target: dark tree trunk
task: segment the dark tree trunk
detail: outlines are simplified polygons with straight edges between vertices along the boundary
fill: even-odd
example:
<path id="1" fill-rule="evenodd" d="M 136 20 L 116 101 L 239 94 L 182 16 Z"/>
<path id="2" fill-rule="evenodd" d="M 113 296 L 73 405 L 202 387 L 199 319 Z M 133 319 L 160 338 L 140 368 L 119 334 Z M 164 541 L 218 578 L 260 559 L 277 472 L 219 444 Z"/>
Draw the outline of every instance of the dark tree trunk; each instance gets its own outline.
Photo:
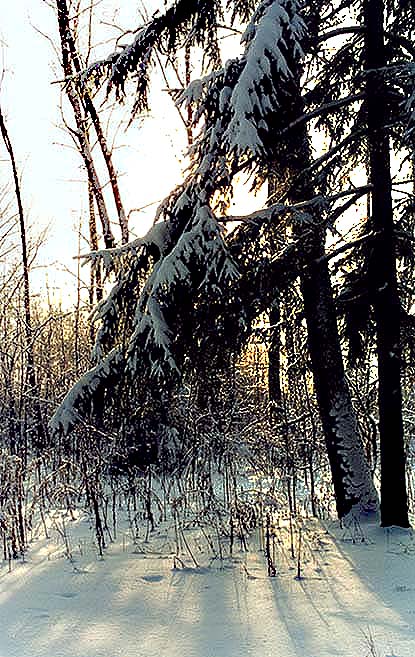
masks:
<path id="1" fill-rule="evenodd" d="M 305 241 L 304 248 L 307 260 L 313 262 L 304 271 L 301 277 L 301 284 L 308 335 L 308 340 L 314 383 L 331 471 L 338 515 L 341 519 L 354 508 L 365 513 L 377 511 L 378 501 L 360 435 L 346 380 L 338 330 L 330 273 L 325 257 L 324 232 L 315 228 Z"/>
<path id="2" fill-rule="evenodd" d="M 279 293 L 277 292 L 271 306 L 269 313 L 269 317 L 271 336 L 268 351 L 268 383 L 269 399 L 273 406 L 273 416 L 277 416 L 278 410 L 281 410 L 282 400 L 280 369 L 281 361 L 280 355 L 281 351 L 281 339 L 280 318 L 281 314 Z"/>
<path id="3" fill-rule="evenodd" d="M 281 297 L 278 289 L 276 288 L 269 312 L 270 334 L 270 341 L 268 351 L 268 386 L 269 400 L 271 403 L 271 419 L 277 421 L 281 413 L 282 405 L 281 376 L 281 328 L 280 324 L 281 316 Z M 273 203 L 277 189 L 273 172 L 275 167 L 271 165 L 268 180 L 268 192 L 269 204 Z"/>
<path id="4" fill-rule="evenodd" d="M 75 88 L 70 80 L 74 72 L 72 67 L 71 54 L 67 38 L 70 32 L 66 0 L 56 0 L 57 13 L 62 55 L 62 65 L 65 77 L 68 79 L 65 89 L 69 100 L 73 109 L 77 130 L 75 134 L 79 145 L 79 151 L 83 159 L 87 173 L 89 182 L 94 192 L 98 212 L 102 225 L 104 241 L 106 249 L 115 247 L 115 240 L 112 232 L 111 225 L 102 189 L 92 155 L 89 141 L 87 124 L 79 97 Z"/>
<path id="5" fill-rule="evenodd" d="M 97 138 L 108 173 L 121 231 L 122 243 L 124 244 L 128 242 L 129 238 L 128 222 L 122 201 L 121 194 L 118 182 L 118 176 L 113 161 L 111 149 L 108 148 L 107 142 L 98 113 L 91 97 L 87 90 L 83 89 L 80 98 L 82 100 L 86 114 L 90 116 L 96 133 Z M 76 46 L 72 30 L 70 26 L 68 6 L 66 0 L 58 0 L 57 5 L 59 14 L 58 17 L 60 27 L 60 33 L 65 35 L 63 41 L 61 36 L 62 49 L 66 48 L 68 64 L 72 65 L 75 74 L 80 74 L 83 68 Z"/>
<path id="6" fill-rule="evenodd" d="M 388 90 L 385 81 L 385 71 L 387 64 L 384 36 L 384 6 L 382 0 L 364 0 L 364 11 L 366 31 L 366 95 L 370 180 L 373 186 L 372 197 L 372 216 L 377 236 L 374 243 L 371 263 L 370 280 L 376 321 L 379 387 L 379 424 L 381 455 L 381 525 L 386 526 L 397 525 L 403 527 L 409 527 L 405 464 L 405 455 L 402 413 L 400 332 L 400 303 L 397 286 L 396 262 L 391 184 L 389 135 L 385 127 L 388 120 Z"/>
<path id="7" fill-rule="evenodd" d="M 17 166 L 12 143 L 5 122 L 1 106 L 0 108 L 0 133 L 3 140 L 10 160 L 17 204 L 20 233 L 22 260 L 23 292 L 26 364 L 25 389 L 25 404 L 30 397 L 34 416 L 35 432 L 34 445 L 38 448 L 44 446 L 46 433 L 43 423 L 42 411 L 39 399 L 39 388 L 37 380 L 34 351 L 30 287 L 30 267 L 27 243 L 26 225 Z"/>
<path id="8" fill-rule="evenodd" d="M 302 241 L 302 253 L 303 263 L 300 280 L 308 333 L 308 344 L 314 383 L 331 471 L 338 515 L 341 519 L 352 511 L 369 513 L 378 511 L 378 498 L 367 461 L 346 379 L 339 337 L 334 299 L 328 263 L 325 257 L 325 229 L 319 226 L 319 217 L 310 211 L 309 221 L 304 220 L 294 228 L 298 239 Z M 287 135 L 288 142 L 285 149 L 281 149 L 283 159 L 285 151 L 285 167 L 279 162 L 281 180 L 298 181 L 293 185 L 289 183 L 285 193 L 290 203 L 305 201 L 315 196 L 314 180 L 302 173 L 309 168 L 311 161 L 310 141 L 306 125 L 300 124 Z M 291 60 L 286 52 L 291 71 L 295 72 L 292 81 L 292 87 L 287 96 L 290 100 L 284 110 L 288 126 L 305 112 L 304 103 L 301 93 L 302 66 Z"/>
<path id="9" fill-rule="evenodd" d="M 334 298 L 328 262 L 325 256 L 326 228 L 321 226 L 320 218 L 309 208 L 309 222 L 305 218 L 293 228 L 302 244 L 303 263 L 300 278 L 308 336 L 308 344 L 314 383 L 331 471 L 338 515 L 341 519 L 351 512 L 373 513 L 378 511 L 378 498 L 367 461 L 346 379 L 340 342 Z M 303 172 L 308 170 L 311 162 L 310 141 L 306 125 L 301 124 L 289 134 L 289 157 L 287 161 L 290 173 L 289 179 L 298 181 L 287 190 L 288 201 L 295 204 L 315 197 L 316 191 L 313 179 Z M 301 92 L 301 67 L 292 63 L 292 71 L 297 69 L 291 94 L 292 102 L 287 122 L 293 121 L 303 114 L 305 110 Z"/>

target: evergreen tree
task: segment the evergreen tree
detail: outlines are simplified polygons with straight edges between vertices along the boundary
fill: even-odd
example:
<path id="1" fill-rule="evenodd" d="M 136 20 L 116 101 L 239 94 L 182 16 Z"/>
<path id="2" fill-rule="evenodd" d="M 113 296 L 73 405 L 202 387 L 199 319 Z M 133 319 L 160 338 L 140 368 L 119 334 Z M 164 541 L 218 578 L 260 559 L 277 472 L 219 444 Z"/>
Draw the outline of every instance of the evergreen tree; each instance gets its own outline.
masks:
<path id="1" fill-rule="evenodd" d="M 349 184 L 350 176 L 370 152 L 374 177 L 373 134 L 391 120 L 395 144 L 402 143 L 403 125 L 411 122 L 413 66 L 403 48 L 401 19 L 395 18 L 390 33 L 400 77 L 380 125 L 373 127 L 373 87 L 370 82 L 368 11 L 364 16 L 362 2 L 340 2 L 334 7 L 316 1 L 303 7 L 294 0 L 263 0 L 254 11 L 250 3 L 229 3 L 234 18 L 247 22 L 243 55 L 218 66 L 219 52 L 215 25 L 229 17 L 219 3 L 178 2 L 137 31 L 133 44 L 84 72 L 79 81 L 108 79 L 121 97 L 129 74 L 137 78 L 137 111 L 146 107 L 149 72 L 157 47 L 176 52 L 186 34 L 191 43 L 205 48 L 213 69 L 203 78 L 192 83 L 180 99 L 192 107 L 195 125 L 202 126 L 191 150 L 193 164 L 187 181 L 161 205 L 154 227 L 146 237 L 118 250 L 91 255 L 91 261 L 102 260 L 117 273 L 117 284 L 96 313 L 101 322 L 95 353 L 97 364 L 70 393 L 52 422 L 68 431 L 80 413 L 87 413 L 97 394 L 118 379 L 128 380 L 130 385 L 146 372 L 168 381 L 190 361 L 195 368 L 209 347 L 244 342 L 254 318 L 274 305 L 279 290 L 300 275 L 309 335 L 310 354 L 340 517 L 352 509 L 373 510 L 377 504 L 345 379 L 325 244 L 325 231 L 370 189 L 365 185 L 358 189 Z M 259 185 L 272 173 L 277 200 L 264 210 L 247 217 L 226 217 L 223 213 L 236 175 L 245 169 Z M 307 125 L 325 134 L 329 145 L 320 156 L 314 156 Z M 405 524 L 405 492 L 403 484 L 397 514 L 382 518 L 383 524 Z M 398 437 L 393 468 L 402 484 L 402 443 Z M 222 227 L 224 222 L 238 219 L 242 226 L 227 236 Z M 326 48 L 336 37 L 341 40 L 331 55 Z M 279 249 L 276 237 L 279 233 L 290 236 Z M 411 4 L 401 3 L 404 7 L 413 24 Z M 386 319 L 377 312 L 378 331 Z M 385 378 L 379 351 L 380 380 Z M 375 198 L 376 180 L 370 180 L 371 189 Z M 379 310 L 379 304 L 369 293 L 368 298 Z M 216 330 L 215 336 L 206 333 L 209 326 Z M 394 331 L 395 347 L 400 336 Z M 394 255 L 389 253 L 392 272 Z M 389 218 L 389 238 L 393 228 Z M 381 433 L 387 429 L 381 420 Z"/>

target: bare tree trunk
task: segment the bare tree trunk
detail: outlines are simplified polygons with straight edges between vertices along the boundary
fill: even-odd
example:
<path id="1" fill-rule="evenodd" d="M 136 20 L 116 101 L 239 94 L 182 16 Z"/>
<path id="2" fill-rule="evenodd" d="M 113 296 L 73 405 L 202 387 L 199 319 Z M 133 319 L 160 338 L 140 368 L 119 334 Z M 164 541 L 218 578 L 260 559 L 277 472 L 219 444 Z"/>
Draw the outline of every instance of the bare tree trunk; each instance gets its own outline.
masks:
<path id="1" fill-rule="evenodd" d="M 314 382 L 331 470 L 338 514 L 340 518 L 345 516 L 354 508 L 365 513 L 377 511 L 378 505 L 377 493 L 374 487 L 359 431 L 346 380 L 340 344 L 332 287 L 327 262 L 325 258 L 324 233 L 315 228 L 304 246 L 308 261 L 313 260 L 301 277 L 301 284 L 308 334 L 308 341 Z"/>
<path id="2" fill-rule="evenodd" d="M 302 240 L 302 251 L 303 265 L 300 278 L 308 336 L 308 345 L 312 367 L 313 378 L 331 471 L 338 515 L 341 519 L 352 511 L 368 513 L 378 511 L 378 498 L 367 461 L 346 379 L 338 329 L 334 297 L 329 269 L 325 254 L 325 229 L 318 225 L 318 218 L 310 212 L 309 221 L 294 227 L 298 239 Z M 311 162 L 310 142 L 306 126 L 301 125 L 289 133 L 291 154 L 287 161 L 287 178 L 296 180 L 302 172 L 308 170 Z M 295 72 L 290 96 L 291 100 L 285 109 L 287 125 L 305 112 L 301 95 L 301 66 L 293 60 L 290 64 L 290 69 Z M 316 194 L 312 177 L 302 175 L 303 182 L 291 187 L 288 192 L 289 200 L 293 204 L 313 198 Z"/>
<path id="3" fill-rule="evenodd" d="M 79 149 L 87 171 L 89 181 L 93 189 L 98 211 L 102 226 L 104 241 L 106 248 L 113 248 L 115 245 L 115 240 L 111 228 L 110 221 L 100 183 L 91 152 L 86 121 L 78 95 L 70 78 L 72 77 L 73 72 L 70 55 L 70 51 L 67 39 L 69 30 L 66 2 L 63 0 L 56 0 L 58 18 L 59 32 L 61 41 L 62 63 L 64 74 L 68 81 L 66 85 L 66 93 L 73 109 L 75 120 L 77 126 L 76 137 L 79 144 Z"/>
<path id="4" fill-rule="evenodd" d="M 269 311 L 270 335 L 270 341 L 268 349 L 268 386 L 269 400 L 271 403 L 271 417 L 277 422 L 281 415 L 282 407 L 281 374 L 281 328 L 280 324 L 281 316 L 281 301 L 279 292 L 276 288 Z M 277 190 L 273 173 L 274 166 L 271 166 L 268 178 L 268 200 L 272 204 Z"/>
<path id="5" fill-rule="evenodd" d="M 122 201 L 121 194 L 118 183 L 118 177 L 113 163 L 112 154 L 108 147 L 98 114 L 91 97 L 87 91 L 83 88 L 81 97 L 86 114 L 90 116 L 96 133 L 98 142 L 107 168 L 108 174 L 120 226 L 122 239 L 123 244 L 128 243 L 129 237 L 128 222 Z M 61 34 L 62 50 L 64 46 L 64 41 L 69 54 L 68 58 L 71 69 L 73 65 L 73 73 L 80 73 L 82 69 L 80 58 L 76 48 L 75 42 L 69 21 L 69 14 L 66 0 L 57 0 L 58 18 L 63 27 L 60 30 Z M 68 75 L 65 70 L 66 77 Z"/>
<path id="6" fill-rule="evenodd" d="M 185 88 L 188 88 L 191 82 L 191 72 L 192 74 L 191 65 L 191 53 L 189 44 L 185 49 Z M 189 147 L 192 146 L 193 142 L 192 119 L 193 121 L 192 110 L 191 106 L 189 103 L 187 112 L 186 129 L 188 143 Z"/>
<path id="7" fill-rule="evenodd" d="M 90 305 L 94 306 L 94 298 L 96 295 L 96 301 L 101 301 L 103 296 L 102 281 L 101 266 L 99 262 L 98 262 L 95 267 L 91 267 L 91 274 L 89 295 L 90 299 Z M 98 250 L 98 239 L 96 223 L 94 199 L 93 189 L 89 183 L 88 188 L 89 214 L 89 235 L 91 248 L 94 252 Z"/>
<path id="8" fill-rule="evenodd" d="M 121 240 L 124 245 L 129 241 L 129 235 L 128 222 L 122 201 L 121 194 L 118 183 L 118 177 L 113 162 L 111 153 L 107 146 L 107 144 L 97 112 L 93 103 L 89 96 L 84 92 L 84 98 L 85 108 L 91 117 L 102 153 L 108 172 L 116 209 L 121 230 Z"/>
<path id="9" fill-rule="evenodd" d="M 18 211 L 21 244 L 22 258 L 24 319 L 26 362 L 26 375 L 25 396 L 31 395 L 36 425 L 36 431 L 38 446 L 41 446 L 45 435 L 39 398 L 33 347 L 33 336 L 31 311 L 29 265 L 25 219 L 23 207 L 16 161 L 13 148 L 5 122 L 3 113 L 0 106 L 0 130 L 11 164 Z"/>
<path id="10" fill-rule="evenodd" d="M 384 0 L 364 0 L 366 47 L 366 94 L 370 179 L 373 186 L 372 197 L 372 214 L 377 235 L 374 242 L 370 275 L 376 324 L 377 339 L 379 391 L 379 424 L 381 455 L 381 522 L 383 526 L 397 525 L 403 527 L 409 527 L 405 464 L 405 454 L 402 412 L 400 331 L 400 317 L 401 309 L 397 285 L 395 242 L 393 215 L 389 136 L 386 127 L 388 119 L 388 90 L 385 81 L 385 71 L 387 64 L 384 34 Z"/>
<path id="11" fill-rule="evenodd" d="M 269 314 L 269 318 L 271 335 L 268 351 L 268 383 L 269 399 L 273 404 L 275 412 L 281 411 L 282 403 L 281 378 L 281 329 L 280 325 L 281 313 L 279 293 L 275 294 Z"/>

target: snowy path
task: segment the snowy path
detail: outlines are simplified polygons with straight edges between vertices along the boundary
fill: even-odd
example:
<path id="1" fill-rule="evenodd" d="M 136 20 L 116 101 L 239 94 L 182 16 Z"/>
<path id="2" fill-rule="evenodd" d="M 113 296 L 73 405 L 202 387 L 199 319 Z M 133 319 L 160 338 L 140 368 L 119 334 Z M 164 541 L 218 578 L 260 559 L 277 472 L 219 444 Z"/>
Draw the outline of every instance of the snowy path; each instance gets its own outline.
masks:
<path id="1" fill-rule="evenodd" d="M 367 657 L 370 653 L 367 636 L 372 634 L 379 656 L 415 657 L 415 557 L 412 534 L 387 536 L 375 527 L 368 528 L 365 543 L 357 544 L 333 539 L 315 522 L 304 534 L 303 580 L 295 580 L 296 564 L 279 548 L 277 577 L 268 579 L 263 556 L 258 552 L 241 553 L 223 568 L 172 570 L 173 558 L 155 554 L 134 554 L 117 542 L 109 548 L 103 561 L 98 560 L 85 539 L 83 554 L 75 567 L 44 541 L 32 549 L 27 564 L 14 564 L 11 574 L 4 564 L 0 572 L 0 657 Z"/>

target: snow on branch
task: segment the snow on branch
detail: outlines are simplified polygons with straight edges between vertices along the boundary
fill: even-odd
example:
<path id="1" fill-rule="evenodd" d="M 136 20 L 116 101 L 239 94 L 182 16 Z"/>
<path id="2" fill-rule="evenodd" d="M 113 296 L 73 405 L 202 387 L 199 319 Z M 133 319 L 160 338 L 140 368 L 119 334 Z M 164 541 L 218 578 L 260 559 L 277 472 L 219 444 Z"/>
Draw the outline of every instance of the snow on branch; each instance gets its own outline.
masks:
<path id="1" fill-rule="evenodd" d="M 296 0 L 263 0 L 259 5 L 244 34 L 245 54 L 241 57 L 229 60 L 222 68 L 199 80 L 195 80 L 177 101 L 193 108 L 193 124 L 203 123 L 191 152 L 194 165 L 193 173 L 206 186 L 227 191 L 235 174 L 242 169 L 248 170 L 261 169 L 269 148 L 271 132 L 274 137 L 279 128 L 285 127 L 282 107 L 284 99 L 291 92 L 287 87 L 294 75 L 294 69 L 303 57 L 302 43 L 306 34 L 305 24 L 300 14 L 300 8 Z"/>
<path id="2" fill-rule="evenodd" d="M 239 273 L 228 253 L 223 240 L 221 229 L 209 206 L 203 204 L 196 208 L 191 223 L 180 235 L 171 250 L 155 266 L 145 285 L 138 304 L 134 321 L 134 330 L 129 341 L 128 352 L 128 367 L 136 374 L 140 347 L 144 343 L 145 349 L 150 350 L 155 345 L 158 356 L 152 363 L 153 373 L 157 373 L 161 367 L 160 358 L 174 371 L 178 371 L 178 367 L 173 358 L 171 340 L 171 332 L 162 309 L 168 306 L 174 296 L 175 286 L 180 283 L 191 289 L 194 285 L 194 272 L 203 272 L 202 279 L 198 284 L 199 289 L 210 284 L 224 284 L 237 278 Z"/>
<path id="3" fill-rule="evenodd" d="M 304 216 L 304 211 L 321 212 L 326 212 L 333 203 L 346 197 L 352 197 L 353 203 L 362 196 L 369 193 L 374 187 L 370 184 L 358 187 L 354 187 L 350 189 L 344 190 L 333 195 L 318 195 L 308 200 L 293 204 L 277 203 L 270 205 L 266 208 L 252 213 L 248 215 L 228 215 L 216 218 L 219 223 L 271 223 L 288 215 L 295 216 Z"/>
<path id="4" fill-rule="evenodd" d="M 215 25 L 224 18 L 220 0 L 177 0 L 162 14 L 156 12 L 149 22 L 136 30 L 134 39 L 131 43 L 88 67 L 79 78 L 81 86 L 93 81 L 99 87 L 104 79 L 108 79 L 108 94 L 114 87 L 119 101 L 124 95 L 125 82 L 129 78 L 134 78 L 136 85 L 136 96 L 135 111 L 145 110 L 148 106 L 148 90 L 149 72 L 156 49 L 166 50 L 173 54 L 185 44 L 203 46 L 207 55 L 212 61 L 218 61 L 219 55 Z"/>
<path id="5" fill-rule="evenodd" d="M 94 318 L 99 324 L 93 354 L 96 365 L 68 395 L 63 412 L 61 425 L 66 429 L 75 418 L 78 407 L 82 407 L 82 399 L 93 399 L 95 388 L 101 388 L 112 375 L 111 367 L 113 362 L 118 366 L 121 360 L 114 361 L 113 354 L 119 354 L 124 364 L 118 372 L 119 377 L 137 378 L 145 371 L 155 376 L 179 372 L 180 364 L 175 361 L 175 344 L 181 337 L 172 328 L 172 320 L 180 309 L 181 299 L 184 290 L 190 295 L 204 294 L 208 288 L 219 290 L 228 286 L 240 275 L 224 242 L 223 229 L 215 216 L 203 191 L 197 185 L 178 189 L 162 205 L 157 214 L 158 221 L 144 237 L 119 248 L 90 253 L 84 257 L 90 263 L 102 262 L 115 274 L 116 280 L 109 294 L 97 307 Z"/>
<path id="6" fill-rule="evenodd" d="M 300 14 L 300 7 L 296 0 L 264 0 L 259 6 L 247 28 L 242 40 L 246 45 L 243 69 L 230 97 L 232 118 L 226 134 L 230 149 L 239 154 L 249 153 L 261 156 L 267 151 L 263 140 L 270 130 L 269 119 L 277 112 L 280 105 L 281 88 L 286 80 L 292 77 L 291 62 L 298 62 L 303 57 L 302 42 L 306 33 L 305 24 Z"/>
<path id="7" fill-rule="evenodd" d="M 108 249 L 103 249 L 96 251 L 91 251 L 78 257 L 84 262 L 81 264 L 88 264 L 95 268 L 101 264 L 107 274 L 117 271 L 120 262 L 126 257 L 136 257 L 145 247 L 155 247 L 162 255 L 168 242 L 168 235 L 169 229 L 166 222 L 162 221 L 153 225 L 145 235 L 119 247 Z"/>
<path id="8" fill-rule="evenodd" d="M 53 415 L 49 423 L 50 430 L 54 433 L 62 433 L 66 435 L 71 431 L 73 427 L 81 421 L 90 410 L 93 405 L 95 395 L 103 388 L 107 387 L 109 379 L 114 377 L 115 373 L 123 368 L 124 361 L 121 349 L 117 348 L 111 351 L 105 358 L 93 368 L 84 374 L 69 391 Z"/>
<path id="9" fill-rule="evenodd" d="M 232 90 L 237 82 L 243 66 L 243 61 L 239 59 L 229 59 L 224 66 L 201 79 L 193 81 L 176 102 L 192 108 L 193 114 L 192 120 L 195 127 L 201 123 L 201 128 L 190 151 L 191 160 L 193 164 L 192 171 L 193 178 L 198 180 L 200 185 L 206 190 L 216 190 L 220 188 L 223 195 L 230 189 L 232 173 L 235 167 L 234 157 L 230 154 L 225 136 L 230 120 L 230 101 Z"/>

